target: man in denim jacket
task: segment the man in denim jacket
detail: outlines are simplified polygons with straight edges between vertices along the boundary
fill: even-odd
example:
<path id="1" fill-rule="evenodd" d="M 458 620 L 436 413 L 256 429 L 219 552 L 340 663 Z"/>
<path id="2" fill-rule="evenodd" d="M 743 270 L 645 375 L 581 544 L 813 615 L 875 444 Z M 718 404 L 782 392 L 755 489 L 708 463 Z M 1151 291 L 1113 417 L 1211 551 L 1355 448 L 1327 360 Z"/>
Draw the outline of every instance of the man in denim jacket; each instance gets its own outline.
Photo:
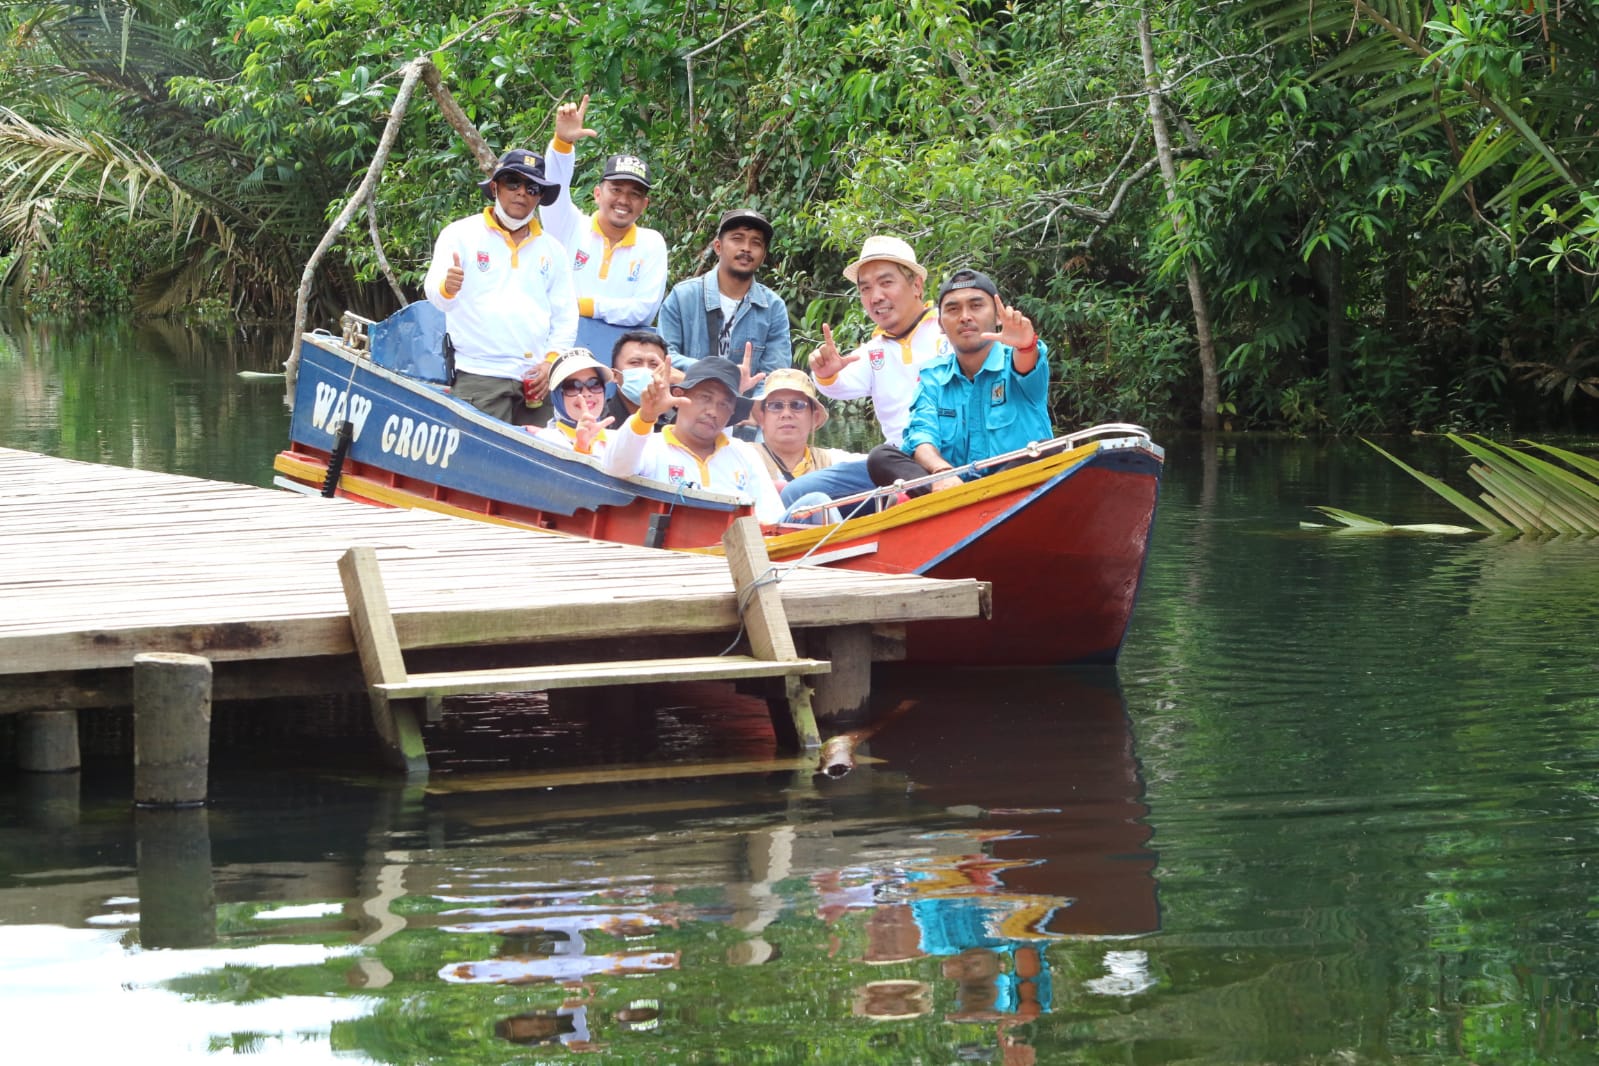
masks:
<path id="1" fill-rule="evenodd" d="M 753 383 L 772 370 L 792 365 L 792 349 L 788 314 L 784 301 L 771 290 L 753 279 L 765 259 L 774 228 L 764 216 L 751 209 L 735 209 L 722 215 L 713 248 L 718 258 L 717 268 L 677 284 L 669 292 L 660 310 L 658 327 L 667 344 L 673 366 L 685 371 L 697 360 L 708 356 L 726 358 L 736 364 L 743 362 L 748 351 Z"/>

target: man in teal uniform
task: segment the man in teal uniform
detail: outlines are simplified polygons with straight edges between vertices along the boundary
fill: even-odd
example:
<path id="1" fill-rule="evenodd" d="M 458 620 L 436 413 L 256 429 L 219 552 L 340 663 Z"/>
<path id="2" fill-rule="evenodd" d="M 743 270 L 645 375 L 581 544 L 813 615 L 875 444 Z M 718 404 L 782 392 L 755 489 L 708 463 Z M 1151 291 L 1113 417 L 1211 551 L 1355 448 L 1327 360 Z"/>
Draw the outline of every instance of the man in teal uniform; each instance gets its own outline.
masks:
<path id="1" fill-rule="evenodd" d="M 942 473 L 949 475 L 912 494 L 953 488 L 981 473 L 958 470 L 968 464 L 1053 438 L 1048 408 L 1049 376 L 1048 353 L 1027 316 L 1001 300 L 994 282 L 984 273 L 962 268 L 941 287 L 936 305 L 946 342 L 945 350 L 922 367 L 909 423 L 900 446 L 882 444 L 868 456 L 868 468 L 875 484 L 886 485 Z"/>

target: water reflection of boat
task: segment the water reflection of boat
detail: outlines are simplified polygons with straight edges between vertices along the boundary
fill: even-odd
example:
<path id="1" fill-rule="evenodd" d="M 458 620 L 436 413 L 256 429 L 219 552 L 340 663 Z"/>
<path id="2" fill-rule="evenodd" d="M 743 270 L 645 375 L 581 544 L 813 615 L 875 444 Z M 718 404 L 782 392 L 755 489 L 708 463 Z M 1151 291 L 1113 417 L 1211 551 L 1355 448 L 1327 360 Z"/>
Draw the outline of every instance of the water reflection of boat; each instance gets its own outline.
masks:
<path id="1" fill-rule="evenodd" d="M 798 527 L 767 539 L 770 557 L 880 572 L 984 579 L 993 585 L 993 613 L 990 619 L 911 626 L 906 651 L 912 660 L 944 663 L 1054 664 L 1115 661 L 1133 609 L 1152 525 L 1164 453 L 1141 428 L 1118 424 L 1089 429 L 1016 456 L 1016 464 L 951 491 L 930 494 L 832 527 Z M 376 505 L 423 508 L 480 520 L 609 540 L 689 550 L 716 549 L 730 521 L 748 509 L 731 497 L 605 474 L 594 460 L 538 441 L 453 399 L 443 391 L 442 317 L 426 303 L 412 305 L 383 323 L 351 326 L 343 338 L 308 333 L 302 340 L 289 447 L 275 461 L 278 485 L 311 493 L 336 480 L 338 495 Z M 335 460 L 337 427 L 351 426 L 347 453 Z"/>

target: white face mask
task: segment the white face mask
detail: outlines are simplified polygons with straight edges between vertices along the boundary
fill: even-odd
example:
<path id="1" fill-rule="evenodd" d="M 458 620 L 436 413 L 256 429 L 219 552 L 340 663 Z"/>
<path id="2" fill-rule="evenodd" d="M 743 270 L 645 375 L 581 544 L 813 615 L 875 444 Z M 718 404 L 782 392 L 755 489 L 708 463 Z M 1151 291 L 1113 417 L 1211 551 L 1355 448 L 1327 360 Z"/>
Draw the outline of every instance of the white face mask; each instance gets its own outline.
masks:
<path id="1" fill-rule="evenodd" d="M 520 218 L 512 216 L 505 212 L 497 200 L 493 206 L 494 215 L 507 230 L 513 232 L 527 225 L 534 216 L 534 211 Z"/>

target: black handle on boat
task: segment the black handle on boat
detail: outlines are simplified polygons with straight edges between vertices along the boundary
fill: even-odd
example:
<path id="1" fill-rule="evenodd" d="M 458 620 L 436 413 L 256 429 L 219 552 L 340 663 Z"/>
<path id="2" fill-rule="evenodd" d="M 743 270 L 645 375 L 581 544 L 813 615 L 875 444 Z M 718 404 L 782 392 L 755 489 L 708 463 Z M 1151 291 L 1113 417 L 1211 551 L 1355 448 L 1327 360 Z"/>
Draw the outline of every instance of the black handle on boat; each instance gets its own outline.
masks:
<path id="1" fill-rule="evenodd" d="M 349 420 L 339 422 L 335 435 L 335 440 L 320 493 L 323 498 L 333 498 L 335 494 L 345 460 L 352 442 L 353 426 Z"/>

